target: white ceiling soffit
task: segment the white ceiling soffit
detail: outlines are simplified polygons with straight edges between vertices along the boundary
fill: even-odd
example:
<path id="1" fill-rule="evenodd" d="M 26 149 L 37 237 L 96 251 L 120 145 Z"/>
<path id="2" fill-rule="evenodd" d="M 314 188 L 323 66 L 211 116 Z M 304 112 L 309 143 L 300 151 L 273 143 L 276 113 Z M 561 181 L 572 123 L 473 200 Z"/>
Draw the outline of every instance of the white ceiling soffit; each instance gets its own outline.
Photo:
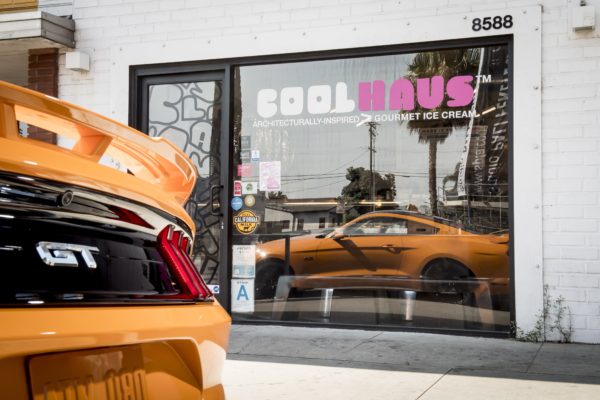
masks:
<path id="1" fill-rule="evenodd" d="M 71 47 L 75 46 L 74 34 L 75 30 L 75 24 L 73 20 L 64 17 L 60 17 L 43 12 L 39 11 L 0 14 L 0 48 L 5 46 L 10 43 L 29 48 L 58 47 L 64 46 Z"/>

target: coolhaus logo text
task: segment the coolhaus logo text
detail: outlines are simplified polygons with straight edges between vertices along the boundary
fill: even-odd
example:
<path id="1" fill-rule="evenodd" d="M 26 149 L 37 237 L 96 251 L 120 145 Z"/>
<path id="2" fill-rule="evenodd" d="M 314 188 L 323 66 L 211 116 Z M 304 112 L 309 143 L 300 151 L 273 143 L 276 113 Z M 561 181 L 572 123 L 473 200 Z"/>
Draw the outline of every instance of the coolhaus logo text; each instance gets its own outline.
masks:
<path id="1" fill-rule="evenodd" d="M 376 122 L 427 119 L 470 118 L 475 111 L 455 110 L 450 109 L 467 106 L 473 101 L 474 95 L 473 82 L 490 82 L 491 76 L 481 76 L 459 75 L 446 80 L 443 76 L 416 79 L 416 82 L 404 78 L 396 80 L 389 84 L 382 80 L 358 82 L 358 100 L 349 99 L 347 83 L 339 82 L 333 87 L 329 85 L 315 85 L 307 88 L 299 87 L 285 87 L 280 90 L 270 89 L 260 89 L 257 94 L 257 113 L 264 120 L 256 120 L 253 127 L 292 126 L 349 123 L 361 124 L 372 120 Z M 306 113 L 316 117 L 304 118 L 293 118 Z M 443 106 L 443 111 L 433 111 Z M 418 108 L 419 112 L 411 112 Z M 353 113 L 354 115 L 339 115 Z"/>

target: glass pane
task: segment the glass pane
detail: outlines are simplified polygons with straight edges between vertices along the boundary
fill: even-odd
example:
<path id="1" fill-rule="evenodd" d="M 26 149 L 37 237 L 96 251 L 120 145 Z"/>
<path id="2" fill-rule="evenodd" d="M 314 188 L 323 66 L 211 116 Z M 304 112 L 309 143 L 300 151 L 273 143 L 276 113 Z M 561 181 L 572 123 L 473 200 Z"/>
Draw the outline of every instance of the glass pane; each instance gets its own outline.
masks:
<path id="1" fill-rule="evenodd" d="M 232 311 L 237 319 L 267 319 L 344 324 L 379 325 L 507 331 L 510 323 L 508 239 L 509 205 L 508 166 L 509 78 L 507 46 L 489 46 L 393 55 L 240 67 L 235 70 L 234 129 L 234 191 L 239 198 L 232 200 L 234 219 L 234 274 L 232 284 Z M 256 255 L 250 260 L 247 254 L 254 250 Z M 254 286 L 253 297 L 246 292 Z"/>
<path id="2" fill-rule="evenodd" d="M 193 161 L 198 171 L 199 175 L 195 188 L 186 206 L 196 225 L 196 237 L 193 253 L 193 259 L 208 284 L 218 284 L 221 218 L 211 213 L 212 201 L 211 187 L 220 185 L 220 140 L 221 128 L 220 121 L 222 90 L 222 81 L 209 81 L 172 84 L 151 85 L 149 89 L 149 111 L 148 132 L 150 136 L 160 136 L 169 139 L 184 151 Z"/>

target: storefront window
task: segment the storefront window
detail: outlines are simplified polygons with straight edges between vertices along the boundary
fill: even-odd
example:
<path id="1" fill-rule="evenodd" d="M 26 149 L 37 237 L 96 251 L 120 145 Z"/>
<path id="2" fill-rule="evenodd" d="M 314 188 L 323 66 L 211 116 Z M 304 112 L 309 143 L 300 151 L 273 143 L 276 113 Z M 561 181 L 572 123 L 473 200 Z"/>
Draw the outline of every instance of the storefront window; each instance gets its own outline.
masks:
<path id="1" fill-rule="evenodd" d="M 233 213 L 232 310 L 235 319 L 290 321 L 309 323 L 396 326 L 507 331 L 510 323 L 509 266 L 509 71 L 507 46 L 499 45 L 402 54 L 247 66 L 234 69 L 234 196 L 229 203 Z"/>

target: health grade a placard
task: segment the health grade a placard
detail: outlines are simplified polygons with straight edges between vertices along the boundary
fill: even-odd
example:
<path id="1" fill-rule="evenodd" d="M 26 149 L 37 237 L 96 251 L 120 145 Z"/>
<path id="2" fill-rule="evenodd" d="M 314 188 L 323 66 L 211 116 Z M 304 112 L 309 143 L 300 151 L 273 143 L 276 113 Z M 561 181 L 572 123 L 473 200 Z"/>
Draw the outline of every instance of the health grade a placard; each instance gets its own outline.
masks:
<path id="1" fill-rule="evenodd" d="M 231 279 L 231 308 L 233 313 L 254 313 L 254 291 L 255 293 L 254 284 L 254 279 Z"/>

